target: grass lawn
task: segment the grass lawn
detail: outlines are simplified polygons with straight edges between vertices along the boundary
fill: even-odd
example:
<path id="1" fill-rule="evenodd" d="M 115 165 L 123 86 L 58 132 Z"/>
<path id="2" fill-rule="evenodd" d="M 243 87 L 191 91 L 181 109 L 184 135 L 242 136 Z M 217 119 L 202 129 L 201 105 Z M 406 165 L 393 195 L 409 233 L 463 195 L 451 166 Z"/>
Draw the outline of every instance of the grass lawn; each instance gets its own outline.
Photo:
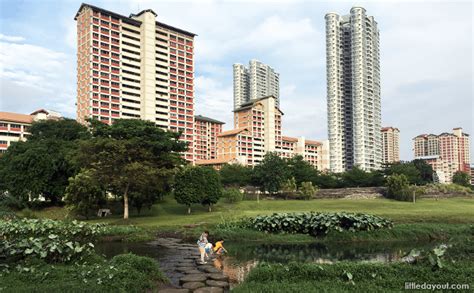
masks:
<path id="1" fill-rule="evenodd" d="M 410 202 L 401 202 L 382 198 L 378 199 L 325 199 L 305 201 L 299 200 L 262 200 L 258 203 L 254 201 L 243 201 L 235 204 L 219 203 L 213 207 L 213 211 L 209 213 L 206 207 L 198 205 L 193 206 L 191 215 L 186 214 L 186 207 L 177 203 L 174 199 L 168 198 L 156 204 L 150 210 L 142 209 L 142 215 L 137 216 L 135 210 L 131 208 L 131 219 L 126 222 L 121 219 L 121 215 L 115 215 L 108 218 L 90 220 L 94 222 L 104 222 L 112 224 L 130 224 L 152 228 L 181 227 L 188 224 L 204 224 L 211 225 L 219 223 L 224 219 L 232 219 L 247 216 L 254 216 L 276 212 L 294 212 L 309 211 L 332 212 L 340 211 L 368 213 L 388 218 L 397 224 L 420 223 L 467 224 L 474 224 L 474 198 L 428 199 L 423 199 L 414 204 Z M 34 216 L 42 218 L 61 218 L 65 216 L 64 208 L 51 208 L 36 212 L 31 212 Z"/>

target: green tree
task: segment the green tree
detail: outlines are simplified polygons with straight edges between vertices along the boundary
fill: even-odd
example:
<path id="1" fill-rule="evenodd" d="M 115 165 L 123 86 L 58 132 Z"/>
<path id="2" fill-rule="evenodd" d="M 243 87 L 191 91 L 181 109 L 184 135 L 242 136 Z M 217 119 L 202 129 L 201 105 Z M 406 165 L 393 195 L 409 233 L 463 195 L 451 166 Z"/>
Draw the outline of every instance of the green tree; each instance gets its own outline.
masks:
<path id="1" fill-rule="evenodd" d="M 355 165 L 352 169 L 347 171 L 342 174 L 342 178 L 344 186 L 345 187 L 362 187 L 371 186 L 372 184 L 372 174 L 363 170 L 356 166 Z"/>
<path id="2" fill-rule="evenodd" d="M 243 166 L 239 164 L 225 164 L 220 170 L 219 172 L 221 179 L 222 184 L 225 186 L 242 187 L 250 184 L 252 173 L 252 168 L 250 167 Z"/>
<path id="3" fill-rule="evenodd" d="M 302 182 L 301 186 L 299 189 L 299 193 L 301 194 L 302 198 L 308 200 L 317 193 L 318 189 L 318 187 L 317 186 L 313 186 L 312 182 Z"/>
<path id="4" fill-rule="evenodd" d="M 312 181 L 313 184 L 322 188 L 336 188 L 341 187 L 343 186 L 341 182 L 341 174 L 337 173 L 327 172 L 320 172 L 318 171 L 316 176 Z"/>
<path id="5" fill-rule="evenodd" d="M 422 182 L 421 176 L 420 172 L 413 163 L 414 162 L 398 162 L 396 163 L 390 164 L 385 171 L 386 176 L 388 176 L 396 174 L 400 175 L 404 174 L 407 180 L 408 180 L 409 184 L 421 184 Z"/>
<path id="6" fill-rule="evenodd" d="M 288 178 L 290 179 L 285 180 L 281 186 L 281 189 L 285 196 L 285 199 L 289 198 L 288 197 L 288 195 L 291 195 L 295 193 L 297 189 L 297 187 L 296 182 L 294 177 Z"/>
<path id="7" fill-rule="evenodd" d="M 461 171 L 457 171 L 453 174 L 452 181 L 455 185 L 456 184 L 468 187 L 472 186 L 471 185 L 471 180 L 470 175 L 466 172 Z"/>
<path id="8" fill-rule="evenodd" d="M 156 180 L 163 182 L 170 180 L 176 171 L 176 167 L 185 163 L 179 154 L 188 148 L 185 143 L 179 141 L 179 133 L 165 131 L 159 128 L 152 122 L 135 119 L 118 119 L 111 126 L 95 121 L 91 121 L 92 138 L 81 142 L 74 160 L 78 166 L 95 170 L 95 176 L 107 189 L 123 199 L 124 211 L 124 219 L 129 219 L 129 202 L 132 196 L 139 194 L 147 190 L 148 186 L 156 184 Z"/>
<path id="9" fill-rule="evenodd" d="M 420 178 L 421 180 L 417 183 L 420 184 L 426 184 L 433 183 L 433 174 L 434 172 L 432 166 L 428 164 L 425 160 L 420 159 L 416 159 L 412 161 L 412 162 L 416 168 L 417 168 L 420 173 Z"/>
<path id="10" fill-rule="evenodd" d="M 316 168 L 312 166 L 309 162 L 305 161 L 301 155 L 297 155 L 288 160 L 287 162 L 289 170 L 291 176 L 295 178 L 297 186 L 301 186 L 302 182 L 314 181 L 316 176 L 317 176 L 317 172 Z"/>
<path id="11" fill-rule="evenodd" d="M 258 165 L 254 167 L 253 178 L 254 184 L 260 188 L 264 192 L 274 193 L 278 192 L 281 188 L 282 183 L 286 180 L 290 178 L 290 174 L 289 169 L 285 161 L 276 154 L 271 152 L 266 154 L 263 160 Z"/>
<path id="12" fill-rule="evenodd" d="M 7 191 L 13 196 L 25 202 L 31 199 L 35 199 L 41 196 L 51 201 L 52 204 L 57 204 L 62 198 L 68 185 L 68 178 L 75 175 L 77 171 L 72 164 L 68 161 L 68 157 L 76 151 L 77 143 L 80 139 L 84 139 L 90 137 L 87 128 L 73 120 L 69 119 L 63 119 L 59 120 L 46 120 L 33 123 L 30 129 L 31 134 L 25 142 L 20 141 L 12 144 L 4 155 L 0 157 L 0 190 Z"/>
<path id="13" fill-rule="evenodd" d="M 106 194 L 104 189 L 96 179 L 92 170 L 83 170 L 75 176 L 69 178 L 69 185 L 67 186 L 64 200 L 70 209 L 77 214 L 85 216 L 88 220 L 91 211 L 98 208 L 101 203 L 105 202 Z"/>
<path id="14" fill-rule="evenodd" d="M 201 197 L 201 205 L 208 205 L 208 211 L 211 212 L 212 210 L 212 205 L 218 202 L 222 195 L 222 186 L 218 172 L 214 169 L 210 167 L 202 167 L 201 171 L 205 180 L 203 183 L 204 191 Z"/>
<path id="15" fill-rule="evenodd" d="M 218 201 L 222 193 L 222 186 L 221 186 L 218 174 L 215 170 L 205 167 L 190 167 L 185 168 L 178 173 L 175 180 L 174 189 L 174 196 L 177 202 L 188 207 L 188 214 L 191 214 L 191 205 L 199 203 L 209 206 L 209 211 L 211 211 L 211 206 Z"/>

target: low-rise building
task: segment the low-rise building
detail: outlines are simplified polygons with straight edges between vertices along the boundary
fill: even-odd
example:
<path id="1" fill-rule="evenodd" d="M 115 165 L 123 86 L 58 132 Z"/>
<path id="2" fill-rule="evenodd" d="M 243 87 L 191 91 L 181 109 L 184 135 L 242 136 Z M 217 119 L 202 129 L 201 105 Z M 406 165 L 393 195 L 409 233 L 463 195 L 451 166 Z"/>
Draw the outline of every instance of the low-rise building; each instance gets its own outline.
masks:
<path id="1" fill-rule="evenodd" d="M 56 112 L 48 110 L 41 109 L 29 114 L 24 114 L 8 112 L 0 112 L 0 153 L 4 153 L 6 150 L 13 142 L 26 140 L 30 134 L 29 129 L 33 122 L 41 120 L 50 119 L 60 119 L 61 115 Z"/>

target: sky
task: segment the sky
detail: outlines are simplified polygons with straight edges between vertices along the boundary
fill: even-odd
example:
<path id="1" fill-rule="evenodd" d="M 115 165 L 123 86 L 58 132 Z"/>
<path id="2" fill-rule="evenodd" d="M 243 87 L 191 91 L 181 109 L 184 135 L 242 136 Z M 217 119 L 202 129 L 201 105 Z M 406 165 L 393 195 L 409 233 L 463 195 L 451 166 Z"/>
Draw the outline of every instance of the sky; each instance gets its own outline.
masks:
<path id="1" fill-rule="evenodd" d="M 196 33 L 195 50 L 195 103 L 196 113 L 226 122 L 225 130 L 232 128 L 233 114 L 232 63 L 248 64 L 249 59 L 257 59 L 273 67 L 280 75 L 280 106 L 283 113 L 283 134 L 289 136 L 304 136 L 309 139 L 320 140 L 327 139 L 327 128 L 325 27 L 324 16 L 329 12 L 348 14 L 352 6 L 363 6 L 369 15 L 374 16 L 379 25 L 382 111 L 382 126 L 392 126 L 400 129 L 401 160 L 413 160 L 412 138 L 420 134 L 450 132 L 455 127 L 463 127 L 464 131 L 473 135 L 473 5 L 471 1 L 371 1 L 367 2 L 333 1 L 163 1 L 154 0 L 99 1 L 92 0 L 87 3 L 124 15 L 151 8 L 158 14 L 158 21 Z M 76 84 L 76 26 L 74 16 L 80 6 L 81 1 L 25 0 L 0 0 L 0 110 L 27 114 L 41 108 L 58 111 L 67 117 L 75 118 Z M 474 141 L 470 152 L 474 155 Z"/>

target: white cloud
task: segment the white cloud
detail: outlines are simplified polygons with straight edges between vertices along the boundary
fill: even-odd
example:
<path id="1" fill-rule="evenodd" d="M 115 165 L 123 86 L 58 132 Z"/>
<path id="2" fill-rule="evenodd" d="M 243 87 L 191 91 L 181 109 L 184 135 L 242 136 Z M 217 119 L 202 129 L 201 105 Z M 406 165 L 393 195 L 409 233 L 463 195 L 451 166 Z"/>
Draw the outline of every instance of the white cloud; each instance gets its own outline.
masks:
<path id="1" fill-rule="evenodd" d="M 1 34 L 0 35 L 0 39 L 1 41 L 16 42 L 20 42 L 26 40 L 22 37 L 20 36 L 12 36 Z"/>
<path id="2" fill-rule="evenodd" d="M 56 51 L 43 47 L 26 43 L 21 44 L 10 41 L 0 41 L 0 89 L 2 96 L 2 108 L 12 111 L 23 113 L 28 113 L 39 108 L 48 108 L 60 111 L 63 115 L 70 116 L 74 116 L 75 110 L 74 104 L 75 102 L 74 57 L 61 52 Z"/>

